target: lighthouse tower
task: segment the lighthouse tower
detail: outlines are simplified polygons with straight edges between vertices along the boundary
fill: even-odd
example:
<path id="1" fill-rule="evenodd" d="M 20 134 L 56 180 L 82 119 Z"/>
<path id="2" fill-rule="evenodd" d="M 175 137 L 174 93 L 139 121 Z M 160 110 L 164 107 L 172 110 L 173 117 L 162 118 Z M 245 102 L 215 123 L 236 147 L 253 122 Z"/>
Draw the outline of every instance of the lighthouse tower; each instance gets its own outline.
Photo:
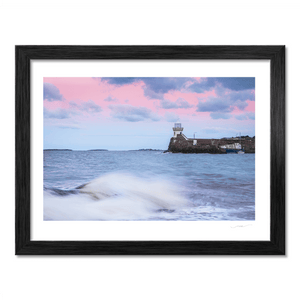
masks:
<path id="1" fill-rule="evenodd" d="M 178 137 L 176 136 L 182 134 L 183 128 L 181 125 L 181 123 L 175 123 L 173 128 L 174 134 L 174 138 Z"/>

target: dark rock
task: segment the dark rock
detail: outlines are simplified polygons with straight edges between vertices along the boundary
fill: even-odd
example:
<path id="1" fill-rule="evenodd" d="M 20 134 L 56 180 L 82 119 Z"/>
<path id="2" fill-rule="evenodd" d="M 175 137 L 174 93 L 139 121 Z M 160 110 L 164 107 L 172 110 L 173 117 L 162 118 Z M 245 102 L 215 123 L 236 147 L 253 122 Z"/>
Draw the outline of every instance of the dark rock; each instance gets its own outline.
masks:
<path id="1" fill-rule="evenodd" d="M 181 135 L 178 135 L 176 138 L 174 137 L 171 138 L 168 149 L 168 152 L 177 153 L 198 153 L 221 154 L 226 154 L 226 150 L 220 146 L 222 146 L 237 143 L 241 143 L 242 147 L 246 153 L 255 153 L 255 139 L 249 137 L 242 139 L 233 138 L 211 139 L 187 139 Z M 193 142 L 196 141 L 196 144 Z"/>

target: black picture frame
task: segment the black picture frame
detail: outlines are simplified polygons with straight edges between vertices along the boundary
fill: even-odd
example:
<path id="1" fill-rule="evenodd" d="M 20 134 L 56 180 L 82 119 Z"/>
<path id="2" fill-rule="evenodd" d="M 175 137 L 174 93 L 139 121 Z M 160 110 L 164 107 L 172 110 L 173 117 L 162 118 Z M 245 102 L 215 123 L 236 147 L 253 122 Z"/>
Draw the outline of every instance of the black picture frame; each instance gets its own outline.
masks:
<path id="1" fill-rule="evenodd" d="M 285 249 L 285 46 L 15 46 L 15 53 L 15 156 L 15 255 L 21 255 L 285 255 Z M 226 59 L 241 60 L 270 60 L 271 104 L 270 117 L 271 121 L 270 178 L 270 241 L 31 241 L 30 236 L 30 165 L 31 159 L 30 136 L 30 60 L 45 60 L 87 60 L 122 59 L 199 60 L 222 60 Z"/>

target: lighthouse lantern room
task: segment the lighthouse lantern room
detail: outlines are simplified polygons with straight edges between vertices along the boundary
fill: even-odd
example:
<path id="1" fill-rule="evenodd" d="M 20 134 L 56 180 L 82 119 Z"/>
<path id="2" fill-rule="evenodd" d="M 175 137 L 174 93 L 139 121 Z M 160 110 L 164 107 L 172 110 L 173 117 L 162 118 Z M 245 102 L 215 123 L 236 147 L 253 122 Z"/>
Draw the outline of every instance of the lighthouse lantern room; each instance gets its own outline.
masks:
<path id="1" fill-rule="evenodd" d="M 183 128 L 181 123 L 175 123 L 173 128 L 174 134 L 175 139 L 177 136 L 178 135 L 182 134 Z"/>

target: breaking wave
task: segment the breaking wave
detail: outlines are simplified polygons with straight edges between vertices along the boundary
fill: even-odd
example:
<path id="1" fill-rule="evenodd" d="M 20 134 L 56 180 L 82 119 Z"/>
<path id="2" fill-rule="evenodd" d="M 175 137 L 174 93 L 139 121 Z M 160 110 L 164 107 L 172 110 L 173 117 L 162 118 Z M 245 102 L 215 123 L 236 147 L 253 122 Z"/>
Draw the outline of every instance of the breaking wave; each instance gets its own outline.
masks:
<path id="1" fill-rule="evenodd" d="M 66 220 L 72 220 L 76 221 L 81 220 L 159 220 L 159 213 L 164 214 L 164 220 L 167 214 L 171 215 L 180 208 L 188 206 L 188 201 L 182 196 L 174 183 L 164 179 L 139 178 L 130 174 L 118 173 L 112 173 L 100 177 L 71 190 L 66 190 L 51 188 L 44 189 L 44 220 L 55 220 L 59 221 Z"/>

